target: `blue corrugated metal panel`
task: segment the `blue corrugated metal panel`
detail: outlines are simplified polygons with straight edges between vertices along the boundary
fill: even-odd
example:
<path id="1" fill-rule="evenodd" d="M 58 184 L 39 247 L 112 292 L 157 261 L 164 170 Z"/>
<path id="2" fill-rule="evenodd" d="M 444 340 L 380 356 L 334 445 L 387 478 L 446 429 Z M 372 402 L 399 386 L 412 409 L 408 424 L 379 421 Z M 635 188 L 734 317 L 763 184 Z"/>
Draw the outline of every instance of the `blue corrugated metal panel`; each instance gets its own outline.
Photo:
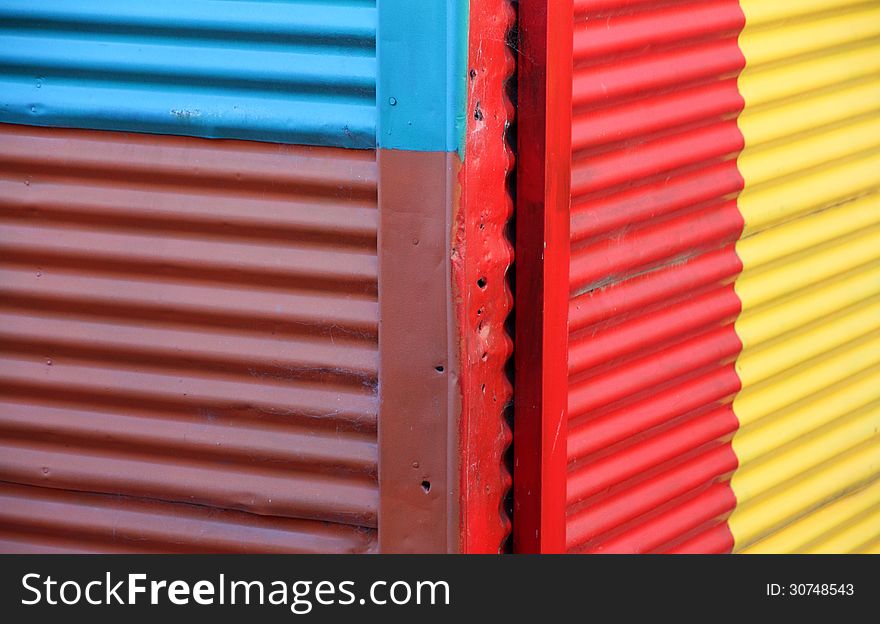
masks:
<path id="1" fill-rule="evenodd" d="M 186 135 L 354 147 L 374 147 L 376 132 L 376 0 L 25 0 L 0 0 L 0 122 Z"/>
<path id="2" fill-rule="evenodd" d="M 378 0 L 378 29 L 377 44 L 379 67 L 378 91 L 379 125 L 378 144 L 379 148 L 424 151 L 458 151 L 463 156 L 463 137 L 466 125 L 466 86 L 469 4 L 468 0 L 419 0 L 416 11 L 411 0 Z"/>

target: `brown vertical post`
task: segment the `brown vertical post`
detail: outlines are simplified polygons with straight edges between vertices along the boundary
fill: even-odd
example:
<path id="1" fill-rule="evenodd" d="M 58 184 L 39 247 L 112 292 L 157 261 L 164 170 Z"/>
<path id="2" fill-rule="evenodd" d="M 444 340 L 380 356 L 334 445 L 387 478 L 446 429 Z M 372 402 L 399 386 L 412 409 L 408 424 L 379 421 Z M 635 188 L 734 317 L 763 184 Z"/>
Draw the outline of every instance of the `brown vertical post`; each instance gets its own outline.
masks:
<path id="1" fill-rule="evenodd" d="M 380 480 L 379 539 L 381 552 L 459 552 L 459 422 L 461 406 L 457 336 L 451 291 L 450 238 L 455 207 L 459 160 L 455 153 L 379 150 L 379 292 L 380 314 L 379 339 L 380 362 L 379 371 L 379 476 Z"/>

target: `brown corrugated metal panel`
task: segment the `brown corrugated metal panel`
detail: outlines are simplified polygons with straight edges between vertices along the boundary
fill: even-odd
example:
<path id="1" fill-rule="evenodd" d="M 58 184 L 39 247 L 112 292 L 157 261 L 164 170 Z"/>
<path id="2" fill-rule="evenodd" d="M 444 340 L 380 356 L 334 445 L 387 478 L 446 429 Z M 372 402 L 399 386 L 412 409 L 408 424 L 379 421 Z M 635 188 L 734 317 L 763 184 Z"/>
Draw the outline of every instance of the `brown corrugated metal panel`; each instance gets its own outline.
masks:
<path id="1" fill-rule="evenodd" d="M 371 552 L 376 549 L 375 532 L 368 528 L 277 517 L 199 506 L 102 494 L 93 494 L 39 487 L 0 483 L 0 552 L 49 553 L 227 552 L 238 553 L 326 553 Z"/>
<path id="2" fill-rule="evenodd" d="M 377 516 L 377 171 L 374 152 L 25 127 L 0 125 L 0 393 L 0 543 L 5 550 L 374 551 Z"/>

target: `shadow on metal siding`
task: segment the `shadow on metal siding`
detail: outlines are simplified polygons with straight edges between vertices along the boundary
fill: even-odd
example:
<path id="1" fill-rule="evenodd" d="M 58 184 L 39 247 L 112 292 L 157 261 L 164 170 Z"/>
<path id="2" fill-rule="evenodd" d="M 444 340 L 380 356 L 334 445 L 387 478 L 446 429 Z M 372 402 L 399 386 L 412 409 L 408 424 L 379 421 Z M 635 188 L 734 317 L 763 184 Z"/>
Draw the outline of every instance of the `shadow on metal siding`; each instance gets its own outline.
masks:
<path id="1" fill-rule="evenodd" d="M 377 351 L 376 166 L 374 152 L 7 126 L 0 126 L 0 389 L 0 481 L 5 482 L 0 525 L 6 545 L 77 544 L 69 538 L 87 532 L 88 549 L 134 549 L 157 550 L 256 550 L 260 543 L 277 550 L 368 550 L 374 548 L 377 507 Z M 90 515 L 103 508 L 126 530 L 114 535 Z M 105 494 L 139 498 L 131 506 Z"/>
<path id="2" fill-rule="evenodd" d="M 290 0 L 282 2 L 213 0 L 63 1 L 0 0 L 0 122 L 157 133 L 366 148 L 375 146 L 375 37 L 376 23 L 374 0 Z"/>
<path id="3" fill-rule="evenodd" d="M 737 161 L 746 183 L 738 203 L 745 220 L 744 238 L 736 245 L 745 269 L 735 288 L 744 306 L 735 328 L 745 347 L 736 367 L 744 385 L 733 406 L 742 425 L 733 442 L 741 466 L 731 481 L 739 503 L 730 521 L 738 552 L 876 552 L 880 543 L 880 434 L 880 103 L 880 3 L 875 1 L 829 0 L 772 3 L 742 0 L 747 22 L 739 41 L 748 63 L 738 82 L 747 107 L 738 121 L 747 145 Z"/>
<path id="4" fill-rule="evenodd" d="M 738 464 L 728 441 L 738 425 L 729 403 L 741 386 L 732 364 L 742 348 L 732 324 L 741 310 L 732 283 L 742 268 L 733 247 L 744 226 L 734 198 L 744 185 L 734 158 L 744 145 L 734 118 L 743 106 L 735 78 L 745 63 L 736 41 L 744 19 L 736 0 L 654 3 L 619 0 L 576 0 L 573 93 L 570 313 L 567 549 L 576 552 L 729 552 L 733 542 L 723 520 L 736 503 L 726 480 Z"/>

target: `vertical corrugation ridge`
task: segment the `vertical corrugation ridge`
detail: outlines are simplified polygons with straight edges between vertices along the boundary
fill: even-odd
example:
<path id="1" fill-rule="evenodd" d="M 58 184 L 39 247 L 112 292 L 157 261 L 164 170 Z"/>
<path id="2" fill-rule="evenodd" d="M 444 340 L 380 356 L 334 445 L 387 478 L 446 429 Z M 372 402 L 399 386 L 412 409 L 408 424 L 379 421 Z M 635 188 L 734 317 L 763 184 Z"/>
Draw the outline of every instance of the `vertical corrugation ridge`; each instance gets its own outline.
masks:
<path id="1" fill-rule="evenodd" d="M 84 535 L 83 549 L 137 550 L 142 537 L 144 550 L 258 550 L 264 537 L 267 550 L 374 550 L 377 502 L 377 402 L 376 165 L 374 152 L 4 125 L 0 127 L 0 383 L 0 481 L 4 482 L 0 540 L 30 551 L 40 544 L 76 547 L 75 536 Z M 98 508 L 118 519 L 119 533 L 98 516 Z"/>
<path id="2" fill-rule="evenodd" d="M 744 237 L 736 245 L 745 268 L 735 287 L 744 309 L 735 327 L 745 347 L 736 365 L 744 386 L 733 407 L 742 425 L 732 442 L 741 464 L 732 481 L 739 504 L 730 519 L 737 552 L 859 552 L 875 550 L 880 533 L 876 503 L 880 474 L 880 215 L 880 79 L 880 4 L 854 0 L 818 0 L 771 3 L 741 0 L 747 20 L 739 42 L 748 63 L 738 82 L 747 106 L 738 121 L 746 142 L 738 163 L 746 184 L 738 203 L 745 221 Z"/>
<path id="3" fill-rule="evenodd" d="M 514 297 L 512 272 L 515 259 L 515 226 L 513 222 L 516 208 L 516 147 L 518 64 L 518 53 L 516 46 L 519 37 L 518 24 L 518 0 L 509 0 L 507 4 L 509 19 L 505 33 L 506 55 L 508 66 L 508 73 L 504 86 L 508 114 L 504 127 L 504 144 L 509 166 L 507 172 L 505 188 L 510 201 L 504 232 L 509 256 L 505 276 L 505 287 L 509 300 L 504 328 L 508 338 L 509 349 L 505 363 L 504 374 L 510 388 L 504 408 L 505 445 L 504 468 L 507 478 L 505 495 L 501 501 L 500 513 L 506 526 L 505 540 L 500 547 L 500 552 L 509 552 L 511 548 L 513 525 L 513 509 L 512 505 L 513 489 L 513 435 L 512 431 L 514 404 L 513 369 L 513 342 L 514 328 L 513 307 Z"/>
<path id="4" fill-rule="evenodd" d="M 735 79 L 745 63 L 736 41 L 745 19 L 736 0 L 653 2 L 585 0 L 575 3 L 573 159 L 572 171 L 571 276 L 567 547 L 572 552 L 729 552 L 733 542 L 723 521 L 736 504 L 727 480 L 738 464 L 729 442 L 739 425 L 730 405 L 741 385 L 733 366 L 742 346 L 732 326 L 742 308 L 732 285 L 742 266 L 733 249 L 744 225 L 735 200 L 744 183 L 734 160 L 744 145 L 735 118 L 744 106 Z"/>
<path id="5" fill-rule="evenodd" d="M 510 518 L 505 506 L 512 478 L 504 459 L 511 440 L 511 433 L 507 418 L 512 396 L 512 387 L 506 373 L 506 365 L 512 354 L 512 341 L 504 326 L 512 307 L 512 296 L 507 274 L 513 260 L 513 247 L 507 236 L 507 224 L 514 210 L 507 180 L 514 170 L 514 157 L 507 140 L 508 129 L 514 118 L 514 106 L 507 93 L 508 81 L 515 78 L 515 59 L 507 44 L 509 32 L 516 22 L 516 13 L 511 0 L 490 0 L 470 3 L 470 47 L 468 65 L 468 118 L 464 165 L 461 174 L 463 190 L 453 251 L 453 274 L 456 284 L 461 343 L 463 413 L 462 494 L 462 530 L 465 553 L 497 553 L 501 551 L 510 532 Z"/>

